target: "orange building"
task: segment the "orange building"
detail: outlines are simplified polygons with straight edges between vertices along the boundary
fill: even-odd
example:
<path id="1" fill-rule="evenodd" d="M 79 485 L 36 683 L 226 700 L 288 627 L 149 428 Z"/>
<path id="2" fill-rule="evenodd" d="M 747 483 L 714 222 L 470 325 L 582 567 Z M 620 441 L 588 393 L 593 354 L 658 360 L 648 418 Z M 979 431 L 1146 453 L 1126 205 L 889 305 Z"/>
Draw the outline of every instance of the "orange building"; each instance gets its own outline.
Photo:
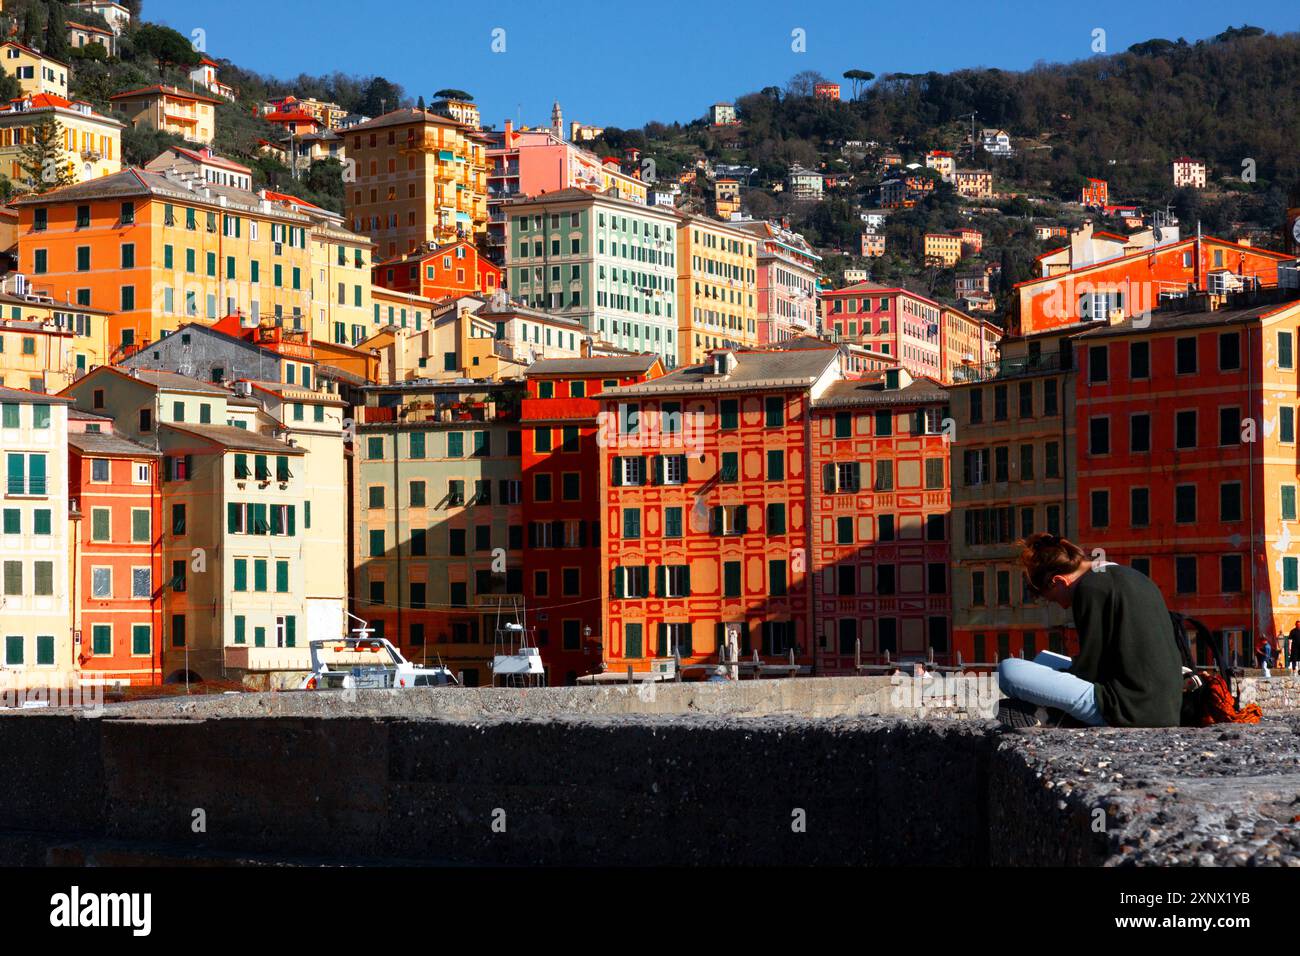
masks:
<path id="1" fill-rule="evenodd" d="M 1094 233 L 1099 240 L 1115 239 L 1104 260 L 1089 262 L 1065 248 L 1039 257 L 1044 276 L 1017 284 L 1018 308 L 1012 317 L 1012 334 L 1026 335 L 1085 322 L 1109 320 L 1117 310 L 1127 317 L 1149 313 L 1167 299 L 1183 298 L 1195 290 L 1220 295 L 1257 288 L 1271 288 L 1277 285 L 1278 264 L 1291 258 L 1283 254 L 1211 237 L 1193 237 L 1143 247 L 1132 242 L 1136 237 L 1110 237 L 1104 233 Z"/>
<path id="2" fill-rule="evenodd" d="M 1081 193 L 1081 204 L 1085 207 L 1106 207 L 1109 203 L 1108 181 L 1089 177 Z"/>
<path id="3" fill-rule="evenodd" d="M 757 653 L 766 663 L 794 662 L 807 670 L 815 665 L 809 513 L 812 477 L 806 446 L 812 401 L 839 375 L 839 350 L 807 349 L 792 351 L 718 350 L 706 364 L 685 367 L 643 384 L 606 389 L 601 395 L 601 504 L 606 531 L 601 543 L 607 601 L 602 639 L 606 663 L 611 671 L 667 669 L 674 657 L 686 664 L 715 664 L 721 646 L 729 642 L 742 659 Z"/>
<path id="4" fill-rule="evenodd" d="M 890 656 L 924 657 L 930 649 L 940 662 L 951 656 L 948 443 L 942 431 L 948 393 L 934 380 L 912 378 L 903 370 L 890 370 L 832 384 L 812 404 L 809 468 L 812 475 L 811 533 L 817 674 L 854 673 L 855 657 L 871 663 Z"/>
<path id="5" fill-rule="evenodd" d="M 113 109 L 126 117 L 134 127 L 146 127 L 177 135 L 189 142 L 199 144 L 210 144 L 215 136 L 215 109 L 219 101 L 210 97 L 184 91 L 172 86 L 155 85 L 111 95 L 109 99 Z"/>
<path id="6" fill-rule="evenodd" d="M 489 297 L 501 288 L 501 269 L 479 253 L 477 247 L 470 241 L 459 241 L 439 246 L 429 242 L 420 250 L 375 263 L 372 268 L 373 284 L 386 289 L 436 299 L 479 293 Z"/>
<path id="7" fill-rule="evenodd" d="M 521 409 L 522 516 L 525 528 L 523 558 L 525 603 L 536 628 L 537 639 L 551 684 L 572 684 L 581 675 L 596 673 L 602 660 L 602 604 L 604 575 L 600 558 L 600 515 L 590 510 L 600 483 L 601 451 L 598 441 L 599 395 L 604 388 L 637 384 L 663 375 L 662 361 L 655 353 L 584 358 L 540 359 L 527 371 L 527 394 Z"/>
<path id="8" fill-rule="evenodd" d="M 1300 617 L 1300 516 L 1298 508 L 1296 339 L 1300 302 L 1153 314 L 1145 324 L 1128 319 L 1083 332 L 1074 339 L 1079 371 L 1075 378 L 1078 433 L 1077 489 L 1081 544 L 1146 573 L 1158 584 L 1172 609 L 1204 620 L 1231 653 L 1245 664 L 1260 637 L 1275 638 Z"/>
<path id="9" fill-rule="evenodd" d="M 170 593 L 162 574 L 162 501 L 159 468 L 160 452 L 116 434 L 112 418 L 74 410 L 69 413 L 68 451 L 69 455 L 68 488 L 72 528 L 73 633 L 80 636 L 76 657 L 83 677 L 130 684 L 161 684 L 163 596 Z M 171 523 L 185 521 L 183 506 Z"/>

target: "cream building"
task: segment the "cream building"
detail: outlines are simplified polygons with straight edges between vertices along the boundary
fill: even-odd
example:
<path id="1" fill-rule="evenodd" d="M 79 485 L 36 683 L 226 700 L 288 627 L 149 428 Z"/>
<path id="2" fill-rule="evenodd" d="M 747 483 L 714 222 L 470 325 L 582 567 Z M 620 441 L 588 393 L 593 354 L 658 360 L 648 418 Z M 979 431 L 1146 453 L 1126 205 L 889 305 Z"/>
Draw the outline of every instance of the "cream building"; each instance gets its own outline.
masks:
<path id="1" fill-rule="evenodd" d="M 71 612 L 67 464 L 67 399 L 0 387 L 0 436 L 6 468 L 0 541 L 0 637 L 3 641 L 3 667 L 0 671 L 0 688 L 18 686 L 70 686 L 78 670 L 71 632 Z"/>
<path id="2" fill-rule="evenodd" d="M 121 171 L 121 140 L 122 123 L 97 113 L 84 101 L 69 101 L 57 95 L 43 93 L 26 96 L 0 108 L 0 171 L 14 183 L 30 183 L 31 174 L 21 168 L 22 148 L 33 140 L 35 128 L 51 117 L 59 124 L 63 163 L 72 183 L 80 183 Z"/>

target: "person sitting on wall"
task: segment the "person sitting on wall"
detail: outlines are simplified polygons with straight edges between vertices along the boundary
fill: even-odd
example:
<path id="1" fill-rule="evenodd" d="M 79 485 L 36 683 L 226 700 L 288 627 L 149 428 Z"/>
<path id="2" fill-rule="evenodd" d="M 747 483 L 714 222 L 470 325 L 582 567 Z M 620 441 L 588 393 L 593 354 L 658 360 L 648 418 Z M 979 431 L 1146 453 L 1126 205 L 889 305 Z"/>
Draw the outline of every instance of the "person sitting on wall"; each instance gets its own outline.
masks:
<path id="1" fill-rule="evenodd" d="M 1078 546 L 1059 535 L 1036 533 L 1023 540 L 1020 559 L 1032 592 L 1072 612 L 1080 649 L 1075 659 L 1043 651 L 1033 662 L 1013 657 L 999 663 L 999 688 L 1011 699 L 1000 702 L 999 719 L 1013 726 L 1040 726 L 1053 719 L 1048 707 L 1084 726 L 1179 727 L 1183 689 L 1182 662 L 1174 637 L 1169 612 L 1159 589 L 1145 574 L 1106 560 L 1090 561 Z"/>

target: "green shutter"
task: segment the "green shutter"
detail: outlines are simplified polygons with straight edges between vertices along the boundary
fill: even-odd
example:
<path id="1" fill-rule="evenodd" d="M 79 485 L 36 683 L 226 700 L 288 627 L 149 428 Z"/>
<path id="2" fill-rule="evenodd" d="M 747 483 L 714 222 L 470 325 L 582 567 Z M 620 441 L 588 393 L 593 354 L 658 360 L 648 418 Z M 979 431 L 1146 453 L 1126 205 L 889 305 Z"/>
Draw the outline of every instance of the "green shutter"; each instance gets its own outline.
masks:
<path id="1" fill-rule="evenodd" d="M 296 616 L 292 615 L 288 615 L 285 619 L 285 641 L 287 647 L 296 647 Z"/>
<path id="2" fill-rule="evenodd" d="M 279 593 L 287 593 L 289 589 L 289 566 L 287 561 L 276 561 L 276 591 Z"/>
<path id="3" fill-rule="evenodd" d="M 246 623 L 244 615 L 236 615 L 234 621 L 234 642 L 237 644 L 244 644 L 246 640 Z"/>
<path id="4" fill-rule="evenodd" d="M 292 536 L 296 534 L 296 505 L 289 505 L 287 509 L 287 535 Z"/>
<path id="5" fill-rule="evenodd" d="M 241 592 L 247 591 L 247 564 L 246 559 L 235 559 L 234 564 L 234 591 Z"/>
<path id="6" fill-rule="evenodd" d="M 228 503 L 227 509 L 228 519 L 228 533 L 238 533 L 239 511 L 240 505 L 233 503 Z"/>

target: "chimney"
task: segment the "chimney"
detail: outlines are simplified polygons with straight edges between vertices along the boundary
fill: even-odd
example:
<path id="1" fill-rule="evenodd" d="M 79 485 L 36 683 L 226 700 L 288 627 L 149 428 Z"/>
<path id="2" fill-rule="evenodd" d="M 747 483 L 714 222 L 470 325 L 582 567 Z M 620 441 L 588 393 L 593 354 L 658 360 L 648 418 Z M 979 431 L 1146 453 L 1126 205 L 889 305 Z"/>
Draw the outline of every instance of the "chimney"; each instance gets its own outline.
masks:
<path id="1" fill-rule="evenodd" d="M 581 339 L 580 346 L 580 357 L 586 359 L 592 357 L 592 340 L 589 336 L 585 336 Z"/>

